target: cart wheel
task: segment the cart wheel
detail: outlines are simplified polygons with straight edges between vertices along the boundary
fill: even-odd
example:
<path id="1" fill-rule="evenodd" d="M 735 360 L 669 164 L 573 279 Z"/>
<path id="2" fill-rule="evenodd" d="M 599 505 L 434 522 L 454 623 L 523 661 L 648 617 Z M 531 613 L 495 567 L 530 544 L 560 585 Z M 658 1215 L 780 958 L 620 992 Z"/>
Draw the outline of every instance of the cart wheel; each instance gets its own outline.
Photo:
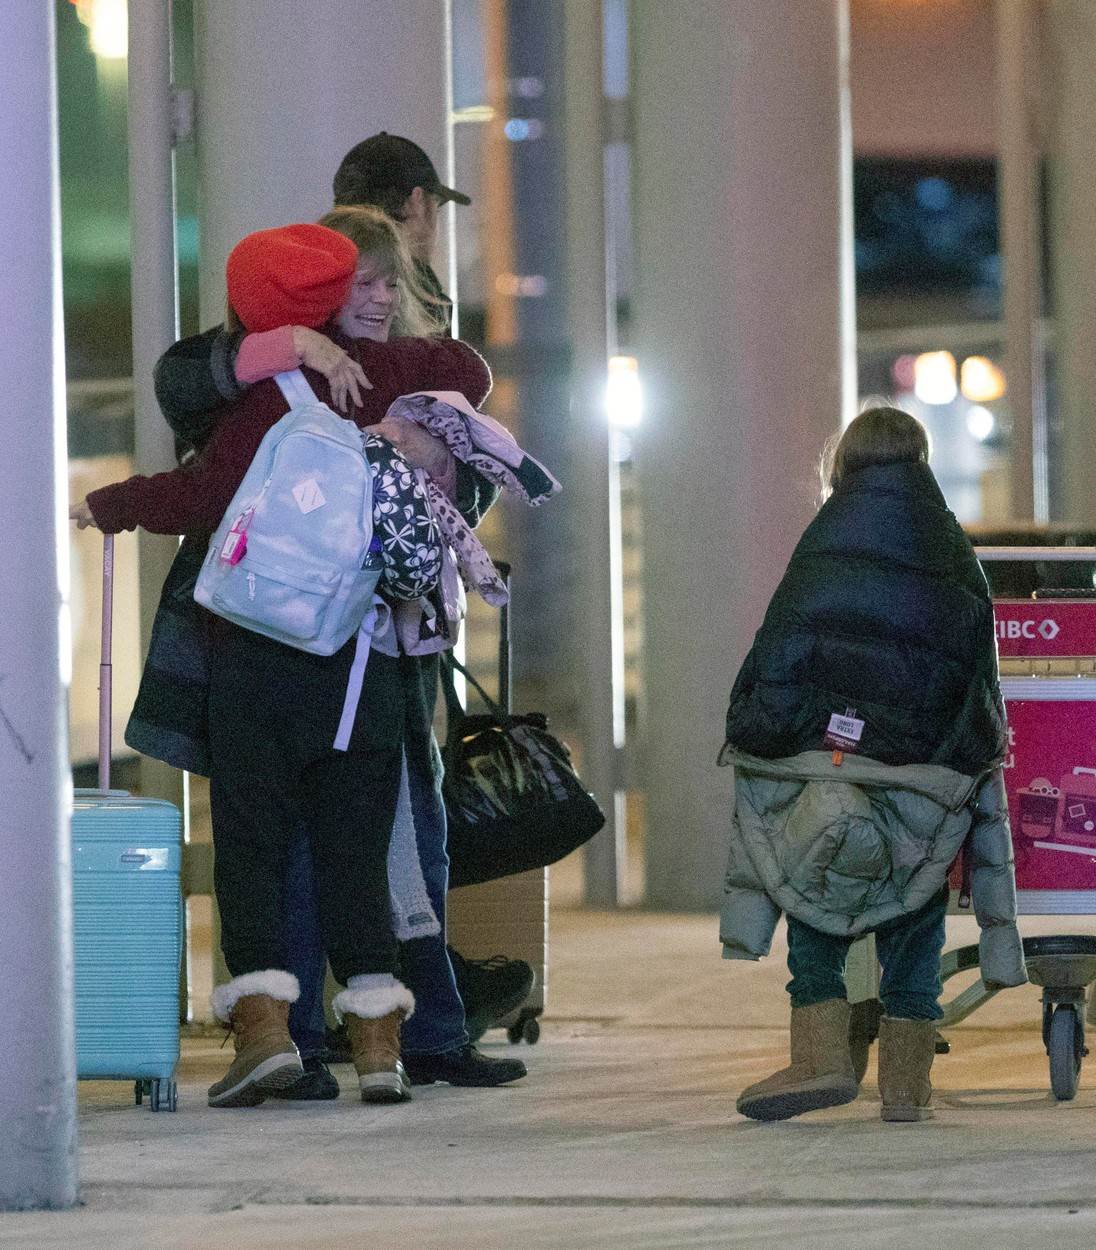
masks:
<path id="1" fill-rule="evenodd" d="M 144 1082 L 141 1080 L 136 1080 L 134 1084 L 134 1091 L 135 1105 L 140 1106 L 143 1104 L 144 1087 Z"/>
<path id="2" fill-rule="evenodd" d="M 507 1028 L 507 1036 L 510 1043 L 517 1045 L 522 1039 L 525 1027 L 521 1024 L 512 1025 Z"/>
<path id="3" fill-rule="evenodd" d="M 951 1044 L 943 1034 L 937 1031 L 935 1035 L 934 1048 L 935 1055 L 946 1055 L 951 1053 Z"/>
<path id="4" fill-rule="evenodd" d="M 1047 1048 L 1049 1057 L 1052 1094 L 1060 1101 L 1071 1101 L 1076 1095 L 1083 1052 L 1083 1034 L 1075 1007 L 1071 1004 L 1060 1004 L 1054 1011 L 1050 1025 Z"/>
<path id="5" fill-rule="evenodd" d="M 540 1028 L 539 1021 L 534 1017 L 530 1017 L 524 1021 L 521 1032 L 522 1039 L 529 1045 L 534 1045 L 539 1041 L 540 1033 Z"/>

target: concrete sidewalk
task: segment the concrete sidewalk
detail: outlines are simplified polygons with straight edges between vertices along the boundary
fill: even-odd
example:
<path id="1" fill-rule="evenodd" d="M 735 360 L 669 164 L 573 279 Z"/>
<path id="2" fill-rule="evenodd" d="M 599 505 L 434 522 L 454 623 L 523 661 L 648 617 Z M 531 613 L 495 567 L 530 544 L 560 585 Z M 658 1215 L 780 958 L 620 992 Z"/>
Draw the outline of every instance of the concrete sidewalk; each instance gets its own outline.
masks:
<path id="1" fill-rule="evenodd" d="M 938 1119 L 926 1125 L 882 1125 L 871 1068 L 860 1100 L 849 1107 L 774 1126 L 743 1121 L 733 1112 L 736 1092 L 783 1061 L 787 1047 L 785 971 L 779 957 L 757 966 L 720 961 L 714 918 L 564 911 L 554 915 L 550 1011 L 539 1046 L 521 1049 L 532 1070 L 527 1081 L 500 1091 L 425 1089 L 403 1108 L 366 1108 L 354 1100 L 346 1068 L 344 1097 L 334 1104 L 295 1106 L 272 1103 L 251 1111 L 208 1111 L 203 1092 L 228 1061 L 216 1040 L 187 1042 L 178 1113 L 157 1115 L 133 1106 L 131 1087 L 100 1082 L 81 1085 L 81 1153 L 85 1206 L 74 1212 L 0 1216 L 0 1245 L 38 1250 L 173 1250 L 212 1245 L 277 1250 L 496 1247 L 720 1247 L 980 1246 L 1096 1245 L 1096 1058 L 1074 1103 L 1053 1103 L 1039 1032 L 1037 989 L 1005 993 L 952 1033 L 953 1053 L 936 1061 Z M 1025 932 L 1094 931 L 1091 920 L 1025 923 Z M 971 940 L 969 921 L 952 921 L 957 941 Z M 500 1034 L 490 1034 L 490 1049 L 508 1049 Z"/>

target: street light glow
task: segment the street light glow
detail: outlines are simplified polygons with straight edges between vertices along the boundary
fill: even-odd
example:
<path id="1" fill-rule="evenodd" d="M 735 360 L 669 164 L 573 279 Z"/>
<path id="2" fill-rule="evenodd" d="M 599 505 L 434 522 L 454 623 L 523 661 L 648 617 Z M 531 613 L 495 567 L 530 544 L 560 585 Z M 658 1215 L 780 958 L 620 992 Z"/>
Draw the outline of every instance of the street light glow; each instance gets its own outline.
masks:
<path id="1" fill-rule="evenodd" d="M 1006 388 L 1005 376 L 1002 370 L 988 358 L 983 356 L 970 356 L 963 361 L 960 371 L 960 383 L 962 394 L 973 403 L 984 404 L 1000 399 L 1005 394 Z"/>
<path id="2" fill-rule="evenodd" d="M 612 356 L 608 363 L 608 378 L 606 392 L 606 409 L 610 425 L 619 429 L 630 429 L 639 426 L 642 416 L 642 389 L 638 374 L 638 360 L 631 356 Z"/>
<path id="3" fill-rule="evenodd" d="M 96 56 L 105 60 L 126 59 L 128 54 L 128 13 L 126 0 L 75 0 L 78 16 L 81 22 L 89 28 L 89 43 Z"/>
<path id="4" fill-rule="evenodd" d="M 950 351 L 935 351 L 922 353 L 916 357 L 914 364 L 914 392 L 918 400 L 925 404 L 939 406 L 950 404 L 956 399 L 958 393 L 956 360 Z"/>

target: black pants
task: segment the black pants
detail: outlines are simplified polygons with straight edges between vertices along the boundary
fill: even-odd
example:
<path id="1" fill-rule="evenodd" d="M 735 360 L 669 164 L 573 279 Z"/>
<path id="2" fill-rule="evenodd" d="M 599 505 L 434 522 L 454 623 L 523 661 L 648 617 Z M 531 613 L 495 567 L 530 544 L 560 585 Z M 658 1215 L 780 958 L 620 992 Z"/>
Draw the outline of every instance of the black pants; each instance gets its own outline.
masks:
<path id="1" fill-rule="evenodd" d="M 223 952 L 231 975 L 287 967 L 281 920 L 281 894 L 287 852 L 302 823 L 310 836 L 324 945 L 335 978 L 343 984 L 354 974 L 394 972 L 397 946 L 392 931 L 386 858 L 399 793 L 404 709 L 398 660 L 371 652 L 348 752 L 332 749 L 354 651 L 353 641 L 332 657 L 312 656 L 219 621 L 214 642 L 210 681 L 211 807 L 215 853 L 215 887 L 221 915 Z"/>

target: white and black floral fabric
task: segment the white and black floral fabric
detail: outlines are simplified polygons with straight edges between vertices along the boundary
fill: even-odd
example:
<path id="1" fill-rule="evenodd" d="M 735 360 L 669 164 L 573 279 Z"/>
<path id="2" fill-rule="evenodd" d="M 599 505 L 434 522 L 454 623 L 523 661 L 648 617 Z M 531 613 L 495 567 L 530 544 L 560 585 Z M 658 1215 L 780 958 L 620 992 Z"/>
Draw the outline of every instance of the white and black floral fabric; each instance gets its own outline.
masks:
<path id="1" fill-rule="evenodd" d="M 384 565 L 383 588 L 392 598 L 411 601 L 428 594 L 437 586 L 442 564 L 442 540 L 431 503 L 417 473 L 388 442 L 375 435 L 367 434 L 364 439 L 365 452 L 375 469 L 373 504 L 374 545 L 378 543 Z"/>

